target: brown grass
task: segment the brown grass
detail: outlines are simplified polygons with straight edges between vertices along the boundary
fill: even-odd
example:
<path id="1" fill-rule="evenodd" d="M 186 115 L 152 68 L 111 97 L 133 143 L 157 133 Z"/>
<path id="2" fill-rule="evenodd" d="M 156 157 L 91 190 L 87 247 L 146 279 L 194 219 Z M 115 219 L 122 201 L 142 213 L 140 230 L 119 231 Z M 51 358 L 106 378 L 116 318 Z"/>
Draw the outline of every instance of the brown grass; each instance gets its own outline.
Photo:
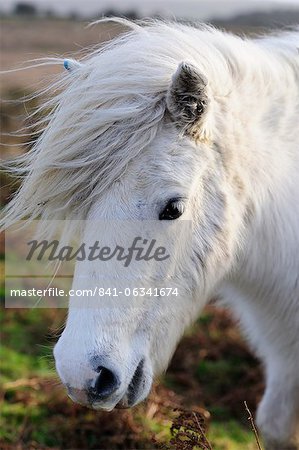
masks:
<path id="1" fill-rule="evenodd" d="M 85 48 L 99 44 L 110 39 L 121 31 L 121 26 L 113 24 L 104 24 L 87 27 L 88 22 L 60 20 L 48 20 L 44 19 L 32 20 L 24 20 L 6 19 L 0 21 L 1 33 L 1 70 L 8 70 L 19 67 L 25 62 L 34 58 L 58 56 L 68 56 Z M 16 88 L 20 88 L 32 91 L 42 81 L 47 82 L 50 76 L 60 72 L 62 69 L 55 67 L 33 69 L 1 75 L 1 94 L 5 93 L 8 89 Z"/>

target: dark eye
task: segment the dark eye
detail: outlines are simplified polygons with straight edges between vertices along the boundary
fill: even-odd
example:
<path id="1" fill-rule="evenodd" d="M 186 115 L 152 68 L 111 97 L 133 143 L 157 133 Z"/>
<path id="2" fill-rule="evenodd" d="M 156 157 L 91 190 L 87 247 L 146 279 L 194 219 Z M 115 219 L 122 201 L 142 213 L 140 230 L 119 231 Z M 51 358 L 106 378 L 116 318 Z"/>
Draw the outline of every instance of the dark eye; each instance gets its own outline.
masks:
<path id="1" fill-rule="evenodd" d="M 159 220 L 174 220 L 181 216 L 183 214 L 184 210 L 184 205 L 181 199 L 172 199 L 168 201 L 167 205 L 164 208 L 160 213 L 159 216 Z"/>

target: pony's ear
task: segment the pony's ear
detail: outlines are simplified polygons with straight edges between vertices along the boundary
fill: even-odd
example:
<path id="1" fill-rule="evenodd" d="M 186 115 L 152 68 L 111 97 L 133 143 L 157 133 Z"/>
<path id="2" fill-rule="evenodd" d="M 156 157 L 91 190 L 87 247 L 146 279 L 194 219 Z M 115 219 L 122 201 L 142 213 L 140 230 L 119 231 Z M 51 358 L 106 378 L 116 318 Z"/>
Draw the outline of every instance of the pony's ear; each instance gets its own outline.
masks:
<path id="1" fill-rule="evenodd" d="M 169 88 L 167 93 L 166 100 L 167 108 L 171 117 L 179 127 L 180 125 L 187 130 L 192 127 L 195 123 L 203 117 L 208 107 L 207 80 L 194 66 L 186 62 L 182 62 L 175 73 L 172 78 L 172 83 Z"/>

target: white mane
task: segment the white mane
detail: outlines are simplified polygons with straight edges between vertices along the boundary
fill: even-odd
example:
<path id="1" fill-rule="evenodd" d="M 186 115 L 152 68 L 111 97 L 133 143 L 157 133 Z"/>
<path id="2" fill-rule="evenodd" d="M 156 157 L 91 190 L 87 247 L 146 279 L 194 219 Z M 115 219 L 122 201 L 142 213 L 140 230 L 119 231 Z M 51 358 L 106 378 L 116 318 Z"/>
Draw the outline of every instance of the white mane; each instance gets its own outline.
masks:
<path id="1" fill-rule="evenodd" d="M 66 218 L 84 219 L 93 200 L 97 197 L 125 172 L 127 166 L 153 139 L 162 123 L 165 113 L 165 95 L 173 74 L 180 62 L 186 60 L 197 65 L 206 76 L 214 96 L 218 98 L 228 96 L 236 84 L 251 82 L 251 89 L 263 90 L 270 85 L 275 86 L 290 75 L 290 66 L 295 66 L 295 58 L 298 54 L 299 33 L 294 33 L 293 40 L 273 37 L 255 41 L 242 39 L 203 25 L 199 28 L 178 24 L 170 24 L 152 21 L 136 25 L 128 32 L 83 57 L 73 73 L 64 74 L 45 91 L 55 95 L 44 103 L 33 116 L 43 111 L 44 117 L 36 123 L 43 128 L 43 132 L 30 151 L 10 165 L 10 170 L 26 177 L 22 186 L 7 208 L 6 225 L 25 217 L 33 219 L 39 217 L 45 219 Z M 59 58 L 54 63 L 63 63 Z"/>

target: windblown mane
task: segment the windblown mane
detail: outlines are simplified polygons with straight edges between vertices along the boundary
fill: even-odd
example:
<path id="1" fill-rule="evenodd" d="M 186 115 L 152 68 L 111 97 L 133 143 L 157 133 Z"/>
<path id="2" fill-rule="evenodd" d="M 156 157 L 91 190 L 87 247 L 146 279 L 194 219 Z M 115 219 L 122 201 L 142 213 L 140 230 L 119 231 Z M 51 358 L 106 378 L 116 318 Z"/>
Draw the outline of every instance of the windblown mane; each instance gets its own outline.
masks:
<path id="1" fill-rule="evenodd" d="M 23 218 L 60 219 L 64 218 L 85 219 L 92 202 L 123 174 L 130 163 L 155 137 L 165 115 L 165 95 L 173 74 L 181 61 L 187 61 L 201 67 L 202 72 L 206 74 L 215 96 L 227 96 L 233 87 L 233 83 L 247 77 L 248 68 L 264 50 L 253 43 L 219 31 L 207 26 L 196 28 L 184 25 L 150 21 L 137 26 L 125 21 L 131 29 L 119 37 L 84 56 L 72 72 L 63 74 L 46 92 L 53 92 L 53 97 L 43 103 L 37 113 L 44 112 L 43 118 L 37 124 L 42 125 L 43 131 L 30 150 L 10 165 L 10 169 L 18 175 L 24 176 L 24 183 L 6 209 L 6 226 Z M 252 51 L 243 56 L 245 46 L 252 46 Z M 266 73 L 259 72 L 258 76 L 267 77 Z M 296 50 L 292 46 L 292 56 Z M 63 63 L 58 58 L 55 63 Z"/>

